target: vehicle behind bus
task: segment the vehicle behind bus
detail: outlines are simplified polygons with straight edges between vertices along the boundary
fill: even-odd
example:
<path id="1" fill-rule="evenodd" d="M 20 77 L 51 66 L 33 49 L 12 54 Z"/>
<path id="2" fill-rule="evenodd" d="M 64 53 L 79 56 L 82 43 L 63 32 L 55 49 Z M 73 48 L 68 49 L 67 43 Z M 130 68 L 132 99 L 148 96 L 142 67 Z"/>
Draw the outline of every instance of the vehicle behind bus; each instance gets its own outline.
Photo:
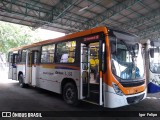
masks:
<path id="1" fill-rule="evenodd" d="M 146 46 L 146 71 L 148 87 L 148 93 L 153 93 L 160 92 L 160 42 L 157 40 L 148 40 Z"/>

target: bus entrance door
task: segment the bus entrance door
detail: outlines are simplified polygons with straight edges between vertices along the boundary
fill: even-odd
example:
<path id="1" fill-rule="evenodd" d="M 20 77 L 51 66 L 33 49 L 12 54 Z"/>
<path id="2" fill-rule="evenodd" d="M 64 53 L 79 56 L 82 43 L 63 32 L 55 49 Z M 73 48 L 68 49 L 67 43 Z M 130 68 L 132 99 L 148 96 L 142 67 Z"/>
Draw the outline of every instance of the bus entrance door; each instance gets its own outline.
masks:
<path id="1" fill-rule="evenodd" d="M 38 51 L 32 51 L 32 86 L 36 86 L 36 79 L 37 75 L 36 77 L 37 73 L 36 75 L 37 72 L 37 68 L 38 58 Z"/>
<path id="2" fill-rule="evenodd" d="M 9 59 L 9 68 L 8 75 L 8 79 L 12 79 L 12 73 L 13 69 L 12 71 L 13 68 L 12 63 Z M 11 57 L 13 56 L 11 55 L 10 55 Z M 10 59 L 11 59 L 11 58 L 10 57 Z"/>
<path id="3" fill-rule="evenodd" d="M 93 43 L 86 43 L 88 44 L 81 43 L 81 63 L 81 75 L 80 90 L 81 92 L 80 97 L 82 100 L 90 102 L 95 104 L 102 105 L 101 98 L 100 90 L 102 92 L 100 89 L 100 87 L 102 83 L 100 82 L 99 69 L 99 42 L 95 42 Z"/>
<path id="4" fill-rule="evenodd" d="M 27 79 L 29 84 L 33 83 L 32 82 L 32 51 L 28 51 L 28 57 L 27 66 L 26 71 L 27 69 L 27 74 L 28 78 Z"/>
<path id="5" fill-rule="evenodd" d="M 18 55 L 17 54 L 13 54 L 12 58 L 13 56 L 12 61 L 12 65 L 11 67 L 12 71 L 11 69 L 12 74 L 11 72 L 12 76 L 12 80 L 17 80 L 17 65 L 16 67 L 17 57 Z"/>
<path id="6" fill-rule="evenodd" d="M 8 79 L 12 79 L 13 69 L 13 53 L 10 52 L 9 55 L 8 60 L 9 66 L 9 70 L 8 73 L 9 71 L 8 78 Z"/>
<path id="7" fill-rule="evenodd" d="M 37 63 L 38 51 L 31 51 L 29 54 L 29 68 L 30 66 L 29 75 L 29 82 L 32 86 L 36 86 L 36 74 L 37 70 L 36 72 L 37 67 Z"/>

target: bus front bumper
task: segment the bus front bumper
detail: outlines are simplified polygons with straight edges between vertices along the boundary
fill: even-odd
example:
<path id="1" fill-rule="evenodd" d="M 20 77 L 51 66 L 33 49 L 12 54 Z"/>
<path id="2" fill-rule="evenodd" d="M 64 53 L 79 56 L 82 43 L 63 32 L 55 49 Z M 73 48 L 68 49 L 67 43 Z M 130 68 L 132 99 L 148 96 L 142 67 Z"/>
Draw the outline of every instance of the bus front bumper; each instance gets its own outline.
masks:
<path id="1" fill-rule="evenodd" d="M 104 94 L 104 107 L 113 108 L 121 107 L 124 106 L 137 103 L 146 98 L 147 90 L 146 88 L 144 92 L 143 90 L 143 92 L 131 95 L 121 95 L 123 96 L 118 95 L 113 91 L 115 90 L 109 91 L 111 92 L 105 91 Z M 111 86 L 110 90 L 113 89 Z"/>

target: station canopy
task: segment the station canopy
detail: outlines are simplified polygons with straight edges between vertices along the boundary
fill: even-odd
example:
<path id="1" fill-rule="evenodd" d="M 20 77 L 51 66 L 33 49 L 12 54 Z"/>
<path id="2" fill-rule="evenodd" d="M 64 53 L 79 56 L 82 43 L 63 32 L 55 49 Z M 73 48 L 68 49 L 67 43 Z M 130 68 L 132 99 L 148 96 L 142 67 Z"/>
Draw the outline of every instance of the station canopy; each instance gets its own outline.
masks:
<path id="1" fill-rule="evenodd" d="M 141 37 L 141 39 L 156 38 L 160 37 L 160 0 L 0 0 L 0 20 L 3 21 L 29 26 L 35 28 L 42 28 L 56 31 L 66 33 L 66 34 L 84 30 L 92 28 L 98 26 L 107 26 L 111 28 L 119 30 L 133 33 Z"/>

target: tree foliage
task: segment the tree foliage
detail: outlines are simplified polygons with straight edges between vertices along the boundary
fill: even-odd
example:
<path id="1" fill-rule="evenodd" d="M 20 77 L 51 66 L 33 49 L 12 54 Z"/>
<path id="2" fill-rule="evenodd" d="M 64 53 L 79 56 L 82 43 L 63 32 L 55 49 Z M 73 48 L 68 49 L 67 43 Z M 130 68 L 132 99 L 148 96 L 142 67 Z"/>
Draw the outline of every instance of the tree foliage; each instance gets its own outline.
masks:
<path id="1" fill-rule="evenodd" d="M 26 26 L 22 26 L 9 23 L 4 22 L 0 22 L 0 52 L 3 53 L 7 53 L 9 49 L 24 45 L 30 44 L 36 41 L 38 41 L 38 38 L 35 37 L 34 34 L 36 31 L 34 31 L 28 27 Z"/>

